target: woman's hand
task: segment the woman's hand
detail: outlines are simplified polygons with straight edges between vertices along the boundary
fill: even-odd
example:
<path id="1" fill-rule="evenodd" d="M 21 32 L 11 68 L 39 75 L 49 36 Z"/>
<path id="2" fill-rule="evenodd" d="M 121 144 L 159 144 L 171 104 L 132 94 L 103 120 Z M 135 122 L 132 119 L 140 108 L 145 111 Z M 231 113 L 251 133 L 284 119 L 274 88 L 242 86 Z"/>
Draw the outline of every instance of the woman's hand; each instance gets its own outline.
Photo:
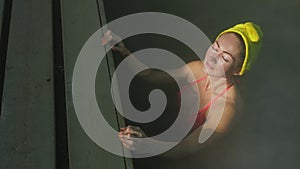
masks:
<path id="1" fill-rule="evenodd" d="M 112 50 L 119 53 L 121 56 L 126 57 L 130 55 L 131 53 L 126 47 L 124 43 L 121 38 L 122 37 L 120 37 L 112 32 L 113 31 L 109 30 L 104 33 L 104 37 L 102 39 L 102 45 L 106 45 L 111 43 L 118 42 L 116 45 L 112 46 Z"/>
<path id="2" fill-rule="evenodd" d="M 124 147 L 129 150 L 131 151 L 135 151 L 137 149 L 142 149 L 147 148 L 141 139 L 137 139 L 139 138 L 143 138 L 147 137 L 146 135 L 139 127 L 135 126 L 130 126 L 129 124 L 129 126 L 121 128 L 119 134 L 118 132 L 119 138 L 119 139 Z"/>

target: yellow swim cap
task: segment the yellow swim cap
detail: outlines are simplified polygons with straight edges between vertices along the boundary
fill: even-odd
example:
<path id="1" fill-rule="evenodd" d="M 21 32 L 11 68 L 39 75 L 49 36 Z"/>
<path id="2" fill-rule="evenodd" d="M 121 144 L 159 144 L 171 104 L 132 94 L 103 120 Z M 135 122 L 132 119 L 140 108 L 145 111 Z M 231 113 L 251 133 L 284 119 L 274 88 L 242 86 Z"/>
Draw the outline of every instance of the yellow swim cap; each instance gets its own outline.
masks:
<path id="1" fill-rule="evenodd" d="M 239 73 L 240 76 L 244 74 L 245 72 L 249 71 L 254 61 L 258 55 L 259 52 L 262 45 L 262 40 L 263 34 L 259 26 L 251 22 L 247 22 L 243 24 L 238 24 L 233 27 L 226 30 L 220 33 L 217 37 L 217 39 L 222 35 L 225 33 L 232 32 L 236 33 L 240 35 L 244 41 L 245 45 L 245 58 L 240 72 Z"/>

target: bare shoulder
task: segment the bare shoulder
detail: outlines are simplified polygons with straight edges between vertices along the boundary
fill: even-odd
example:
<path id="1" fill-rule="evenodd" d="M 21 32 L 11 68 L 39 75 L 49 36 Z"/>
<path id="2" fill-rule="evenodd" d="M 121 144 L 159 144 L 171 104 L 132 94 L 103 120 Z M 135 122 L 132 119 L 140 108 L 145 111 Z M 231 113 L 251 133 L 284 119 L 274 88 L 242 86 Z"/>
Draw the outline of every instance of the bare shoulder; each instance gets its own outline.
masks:
<path id="1" fill-rule="evenodd" d="M 195 69 L 199 69 L 199 70 L 203 68 L 203 62 L 200 60 L 195 60 L 197 61 L 193 61 L 186 64 L 190 67 L 188 68 Z"/>
<path id="2" fill-rule="evenodd" d="M 198 60 L 197 61 L 193 61 L 188 63 L 187 66 L 192 72 L 196 78 L 198 78 L 204 76 L 205 74 L 203 70 L 203 65 L 202 61 Z"/>
<path id="3" fill-rule="evenodd" d="M 229 91 L 227 92 L 226 99 L 229 105 L 231 105 L 235 107 L 235 108 L 239 108 L 237 107 L 241 106 L 242 102 L 242 99 L 239 92 L 238 86 L 234 85 L 233 85 Z"/>

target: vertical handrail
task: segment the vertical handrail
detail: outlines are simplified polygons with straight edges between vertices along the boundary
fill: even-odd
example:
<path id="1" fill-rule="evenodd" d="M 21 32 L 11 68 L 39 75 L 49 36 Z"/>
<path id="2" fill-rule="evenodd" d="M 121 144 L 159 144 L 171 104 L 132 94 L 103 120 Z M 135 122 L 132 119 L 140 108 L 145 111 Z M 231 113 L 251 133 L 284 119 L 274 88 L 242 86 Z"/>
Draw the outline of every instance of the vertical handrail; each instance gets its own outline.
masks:
<path id="1" fill-rule="evenodd" d="M 12 6 L 13 0 L 6 0 L 4 1 L 2 23 L 0 23 L 1 29 L 0 49 L 0 102 L 1 100 L 0 107 L 0 116 L 1 118 L 2 107 L 2 103 L 3 91 L 5 75 L 6 64 L 7 52 L 8 45 L 9 31 L 11 20 L 11 16 Z"/>
<path id="2" fill-rule="evenodd" d="M 103 0 L 97 0 L 98 9 L 99 13 L 99 17 L 101 26 L 103 26 L 102 29 L 103 33 L 102 31 L 103 35 L 108 29 L 106 25 L 107 24 L 105 12 L 104 4 Z M 106 57 L 109 75 L 111 81 L 114 72 L 115 70 L 115 65 L 112 52 L 110 51 L 105 51 L 107 52 Z M 116 109 L 115 109 L 118 126 L 119 129 L 121 126 L 125 126 L 125 119 L 118 113 Z M 132 169 L 134 168 L 133 165 L 132 160 L 124 157 L 124 163 L 126 168 L 128 169 Z M 114 90 L 115 96 L 113 97 L 118 97 L 120 98 L 119 92 L 115 91 Z M 110 49 L 105 49 L 108 50 Z M 116 83 L 118 84 L 117 81 Z"/>

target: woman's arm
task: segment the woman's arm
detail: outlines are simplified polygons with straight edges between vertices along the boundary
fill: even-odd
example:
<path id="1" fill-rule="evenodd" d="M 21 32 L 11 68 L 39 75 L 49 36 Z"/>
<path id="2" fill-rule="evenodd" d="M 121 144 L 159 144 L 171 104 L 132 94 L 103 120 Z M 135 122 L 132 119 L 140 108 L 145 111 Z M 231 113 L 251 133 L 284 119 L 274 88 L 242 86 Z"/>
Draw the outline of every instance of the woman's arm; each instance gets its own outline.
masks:
<path id="1" fill-rule="evenodd" d="M 198 128 L 191 133 L 176 146 L 167 152 L 164 153 L 160 156 L 167 158 L 178 158 L 195 153 L 208 146 L 209 146 L 217 141 L 229 131 L 232 125 L 234 118 L 236 114 L 240 109 L 240 104 L 236 104 L 240 101 L 234 101 L 240 98 L 235 98 L 234 100 L 230 99 L 227 100 L 225 106 L 221 120 L 219 122 L 217 127 L 213 133 L 207 141 L 203 143 L 198 143 L 200 132 L 207 132 L 204 130 L 213 130 L 209 128 L 203 128 L 203 126 Z M 137 147 L 151 150 L 151 147 L 148 146 L 148 144 L 144 144 L 140 142 L 136 142 L 135 137 L 147 137 L 139 127 L 129 126 L 123 129 L 119 134 L 119 137 L 124 147 L 132 151 L 134 151 Z M 161 142 L 158 144 L 167 144 L 167 142 Z M 212 118 L 207 120 L 214 120 Z"/>
<path id="2" fill-rule="evenodd" d="M 134 72 L 141 69 L 146 70 L 139 73 L 139 77 L 143 79 L 145 81 L 151 83 L 157 83 L 162 84 L 169 83 L 169 82 L 165 76 L 166 75 L 162 73 L 158 70 L 154 69 L 148 69 L 148 66 L 146 65 L 136 58 L 126 46 L 119 36 L 115 34 L 109 30 L 104 35 L 102 42 L 103 45 L 107 45 L 113 42 L 118 42 L 114 47 L 113 45 L 112 50 L 118 53 L 124 58 L 131 56 L 131 61 L 126 63 L 128 63 L 128 67 Z M 180 67 L 175 69 L 168 70 L 172 75 L 174 77 L 182 79 L 185 79 L 191 76 L 191 72 L 189 71 L 189 67 L 185 65 L 185 66 Z"/>

